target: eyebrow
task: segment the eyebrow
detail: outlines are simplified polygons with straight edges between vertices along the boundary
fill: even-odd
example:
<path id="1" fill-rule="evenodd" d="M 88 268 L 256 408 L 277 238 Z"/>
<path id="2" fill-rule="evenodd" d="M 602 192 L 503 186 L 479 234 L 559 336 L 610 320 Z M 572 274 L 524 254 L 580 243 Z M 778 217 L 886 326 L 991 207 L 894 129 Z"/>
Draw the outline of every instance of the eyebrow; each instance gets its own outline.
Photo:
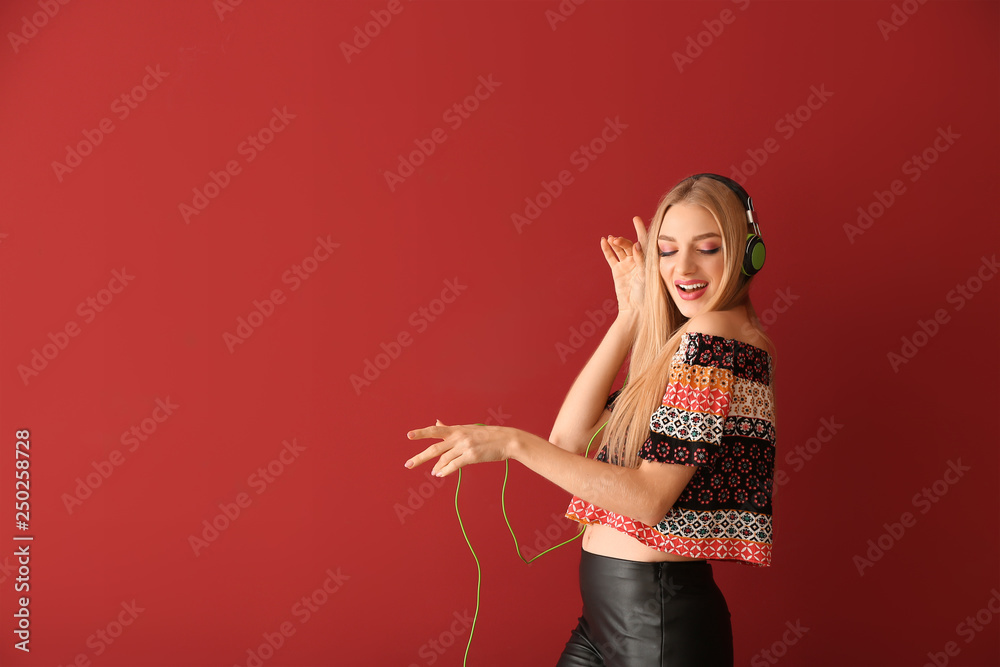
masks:
<path id="1" fill-rule="evenodd" d="M 711 237 L 721 238 L 721 236 L 713 231 L 708 233 L 702 234 L 692 238 L 693 241 L 698 241 L 707 238 L 713 238 Z M 672 237 L 664 235 L 659 235 L 657 238 L 672 242 L 674 242 L 677 240 Z"/>

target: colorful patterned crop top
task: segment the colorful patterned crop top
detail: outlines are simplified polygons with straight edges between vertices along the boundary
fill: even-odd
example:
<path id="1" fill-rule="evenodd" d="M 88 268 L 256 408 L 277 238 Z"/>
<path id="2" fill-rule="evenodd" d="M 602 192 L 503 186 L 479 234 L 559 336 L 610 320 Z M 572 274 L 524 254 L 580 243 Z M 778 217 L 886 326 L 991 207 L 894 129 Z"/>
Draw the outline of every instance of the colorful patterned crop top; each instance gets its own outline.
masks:
<path id="1" fill-rule="evenodd" d="M 776 441 L 773 384 L 773 360 L 765 350 L 734 339 L 696 332 L 685 332 L 671 361 L 669 377 L 662 403 L 651 418 L 649 436 L 638 454 L 642 459 L 699 467 L 673 506 L 657 526 L 649 526 L 634 519 L 604 510 L 574 495 L 565 516 L 584 524 L 596 523 L 611 526 L 650 547 L 687 557 L 734 561 L 755 566 L 770 566 L 772 541 L 772 491 Z M 612 408 L 620 389 L 609 397 L 607 407 Z M 602 448 L 596 458 L 607 463 L 606 449 Z"/>

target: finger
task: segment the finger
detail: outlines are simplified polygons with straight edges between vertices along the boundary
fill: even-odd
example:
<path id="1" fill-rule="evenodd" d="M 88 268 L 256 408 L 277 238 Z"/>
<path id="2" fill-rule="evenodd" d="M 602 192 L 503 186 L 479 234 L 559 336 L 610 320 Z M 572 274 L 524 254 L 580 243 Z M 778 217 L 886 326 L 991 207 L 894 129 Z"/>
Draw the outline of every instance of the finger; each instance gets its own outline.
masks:
<path id="1" fill-rule="evenodd" d="M 451 449 L 452 445 L 447 443 L 447 441 L 443 441 L 430 446 L 404 463 L 404 467 L 413 468 L 420 465 L 430 459 L 445 453 Z"/>
<path id="2" fill-rule="evenodd" d="M 614 247 L 618 256 L 621 261 L 627 261 L 632 253 L 633 242 L 625 237 L 614 237 Z"/>
<path id="3" fill-rule="evenodd" d="M 458 453 L 453 449 L 441 456 L 438 461 L 432 469 L 431 474 L 436 476 L 443 477 L 449 472 L 453 472 L 458 467 L 462 467 L 459 463 L 456 467 L 451 465 L 455 460 L 461 457 L 461 453 Z"/>
<path id="4" fill-rule="evenodd" d="M 623 260 L 626 256 L 626 253 L 623 248 L 621 243 L 622 239 L 620 237 L 616 237 L 612 236 L 609 240 L 609 243 L 611 247 L 619 261 Z"/>
<path id="5" fill-rule="evenodd" d="M 437 472 L 432 474 L 434 474 L 439 477 L 445 477 L 450 474 L 463 467 L 462 456 L 458 455 L 450 459 L 446 465 L 440 467 Z"/>
<path id="6" fill-rule="evenodd" d="M 407 437 L 412 440 L 429 438 L 433 437 L 444 438 L 450 433 L 449 428 L 443 424 L 440 420 L 436 420 L 436 425 L 419 429 L 414 429 L 407 432 Z"/>
<path id="7" fill-rule="evenodd" d="M 640 216 L 634 216 L 633 221 L 636 231 L 638 243 L 645 243 L 647 234 L 647 230 L 645 224 Z"/>
<path id="8" fill-rule="evenodd" d="M 607 237 L 601 237 L 601 243 L 602 249 L 609 265 L 613 268 L 620 260 L 613 246 L 609 241 Z"/>
<path id="9" fill-rule="evenodd" d="M 644 253 L 640 243 L 638 242 L 632 245 L 632 251 L 634 260 L 637 264 L 642 265 L 644 261 Z"/>

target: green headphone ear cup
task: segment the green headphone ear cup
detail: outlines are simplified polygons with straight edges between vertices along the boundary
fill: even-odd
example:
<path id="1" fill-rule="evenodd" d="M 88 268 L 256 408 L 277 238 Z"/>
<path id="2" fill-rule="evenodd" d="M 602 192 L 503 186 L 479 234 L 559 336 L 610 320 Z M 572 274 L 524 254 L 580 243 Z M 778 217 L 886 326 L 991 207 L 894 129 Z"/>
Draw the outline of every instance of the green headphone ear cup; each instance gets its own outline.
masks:
<path id="1" fill-rule="evenodd" d="M 762 268 L 764 264 L 766 252 L 763 240 L 751 231 L 747 236 L 746 250 L 743 263 L 742 271 L 744 275 L 752 276 Z"/>

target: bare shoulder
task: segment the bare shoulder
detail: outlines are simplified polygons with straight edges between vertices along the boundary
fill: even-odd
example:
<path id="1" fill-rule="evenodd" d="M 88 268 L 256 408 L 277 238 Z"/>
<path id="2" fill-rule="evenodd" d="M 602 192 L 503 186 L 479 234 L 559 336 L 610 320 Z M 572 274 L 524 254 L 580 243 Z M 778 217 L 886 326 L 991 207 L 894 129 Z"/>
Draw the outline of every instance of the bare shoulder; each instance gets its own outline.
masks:
<path id="1" fill-rule="evenodd" d="M 765 350 L 770 354 L 774 354 L 767 342 L 749 320 L 741 309 L 735 309 L 730 311 L 712 311 L 699 314 L 690 320 L 688 326 L 688 331 L 717 336 L 728 339 L 734 339 Z"/>

